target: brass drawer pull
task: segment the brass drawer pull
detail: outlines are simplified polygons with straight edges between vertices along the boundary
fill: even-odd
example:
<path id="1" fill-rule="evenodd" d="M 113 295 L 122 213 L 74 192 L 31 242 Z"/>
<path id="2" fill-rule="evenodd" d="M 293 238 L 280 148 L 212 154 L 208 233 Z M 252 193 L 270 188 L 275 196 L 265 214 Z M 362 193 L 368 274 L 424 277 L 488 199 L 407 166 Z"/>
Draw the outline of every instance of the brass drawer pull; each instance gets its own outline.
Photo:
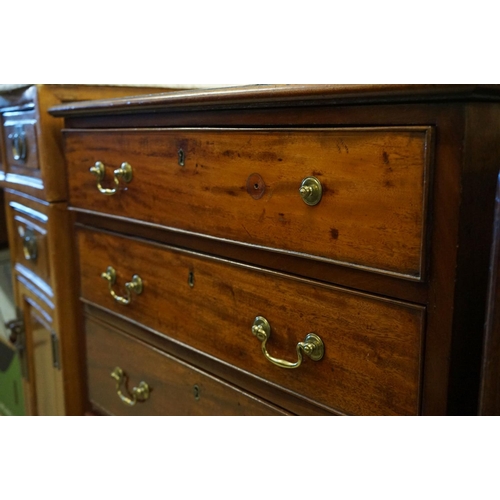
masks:
<path id="1" fill-rule="evenodd" d="M 111 377 L 115 379 L 117 383 L 116 386 L 116 390 L 119 397 L 124 404 L 128 406 L 134 406 L 138 402 L 144 402 L 148 400 L 150 395 L 150 388 L 146 382 L 142 381 L 140 382 L 139 387 L 135 387 L 132 389 L 130 397 L 124 395 L 121 390 L 122 383 L 125 387 L 128 378 L 124 371 L 120 367 L 116 367 L 111 374 Z"/>
<path id="2" fill-rule="evenodd" d="M 272 363 L 280 367 L 291 369 L 298 368 L 302 363 L 303 358 L 302 353 L 304 353 L 314 361 L 318 361 L 322 359 L 324 355 L 324 345 L 320 337 L 313 333 L 309 333 L 303 342 L 299 342 L 296 347 L 298 358 L 297 362 L 291 362 L 275 358 L 269 355 L 266 348 L 266 344 L 270 337 L 271 331 L 271 327 L 268 321 L 262 316 L 256 317 L 252 328 L 252 332 L 262 343 L 262 351 L 265 357 Z"/>
<path id="3" fill-rule="evenodd" d="M 25 133 L 23 125 L 16 125 L 13 133 L 8 136 L 11 141 L 11 147 L 12 151 L 13 159 L 17 161 L 22 160 L 22 161 L 26 160 L 27 154 L 27 142 Z"/>
<path id="4" fill-rule="evenodd" d="M 126 296 L 124 297 L 118 295 L 114 292 L 113 287 L 116 281 L 116 272 L 113 267 L 109 266 L 106 271 L 101 274 L 101 277 L 107 281 L 108 281 L 109 289 L 110 293 L 115 300 L 117 302 L 124 305 L 128 305 L 131 301 L 131 291 L 138 295 L 142 293 L 143 289 L 143 284 L 142 280 L 138 275 L 134 275 L 131 282 L 127 282 L 125 285 L 126 291 Z"/>
<path id="5" fill-rule="evenodd" d="M 320 182 L 317 178 L 313 177 L 308 177 L 303 180 L 299 189 L 300 196 L 305 203 L 310 206 L 314 206 L 318 204 L 321 200 L 323 191 L 322 186 Z"/>
<path id="6" fill-rule="evenodd" d="M 22 240 L 24 256 L 26 260 L 36 261 L 38 255 L 37 240 L 35 235 L 33 229 L 27 227 L 19 226 L 18 229 L 18 233 Z"/>
<path id="7" fill-rule="evenodd" d="M 119 169 L 114 170 L 114 188 L 103 188 L 101 184 L 105 177 L 105 167 L 103 163 L 99 161 L 97 161 L 94 166 L 90 168 L 90 172 L 96 177 L 97 181 L 97 187 L 100 193 L 109 196 L 116 194 L 118 192 L 120 184 L 120 180 L 123 180 L 123 182 L 127 183 L 131 182 L 133 176 L 132 173 L 132 168 L 130 164 L 124 162 Z"/>

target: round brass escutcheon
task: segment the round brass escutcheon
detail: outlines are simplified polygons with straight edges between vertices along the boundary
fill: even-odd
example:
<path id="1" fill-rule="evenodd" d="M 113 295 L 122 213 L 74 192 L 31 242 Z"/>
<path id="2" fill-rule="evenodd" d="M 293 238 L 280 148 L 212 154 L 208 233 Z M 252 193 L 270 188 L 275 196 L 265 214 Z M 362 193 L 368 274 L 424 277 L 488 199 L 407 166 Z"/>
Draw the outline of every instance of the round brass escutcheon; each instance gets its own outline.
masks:
<path id="1" fill-rule="evenodd" d="M 257 200 L 261 198 L 264 194 L 266 187 L 263 178 L 257 173 L 252 173 L 248 178 L 246 184 L 246 188 L 247 192 L 253 199 Z"/>
<path id="2" fill-rule="evenodd" d="M 132 168 L 130 164 L 126 162 L 123 162 L 119 168 L 115 170 L 114 169 L 115 184 L 119 185 L 119 181 L 120 177 L 125 183 L 130 183 L 133 177 Z"/>
<path id="3" fill-rule="evenodd" d="M 313 333 L 308 333 L 305 339 L 304 344 L 309 347 L 304 349 L 306 353 L 313 361 L 318 361 L 322 359 L 324 355 L 324 344 L 320 337 Z"/>
<path id="4" fill-rule="evenodd" d="M 322 186 L 320 182 L 317 178 L 313 177 L 308 177 L 303 180 L 299 189 L 300 196 L 305 203 L 310 206 L 314 206 L 318 204 L 321 200 L 323 191 Z"/>

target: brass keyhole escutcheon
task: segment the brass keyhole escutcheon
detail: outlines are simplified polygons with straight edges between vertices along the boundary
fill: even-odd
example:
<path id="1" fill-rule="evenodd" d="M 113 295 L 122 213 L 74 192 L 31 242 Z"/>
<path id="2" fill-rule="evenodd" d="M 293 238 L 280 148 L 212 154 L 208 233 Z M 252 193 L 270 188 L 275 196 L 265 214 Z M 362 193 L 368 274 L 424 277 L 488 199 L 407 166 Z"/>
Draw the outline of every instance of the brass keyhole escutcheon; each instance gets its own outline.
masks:
<path id="1" fill-rule="evenodd" d="M 300 196 L 305 203 L 310 206 L 314 206 L 318 204 L 321 200 L 323 192 L 322 186 L 320 182 L 317 178 L 313 177 L 308 177 L 303 180 L 299 189 Z"/>
<path id="2" fill-rule="evenodd" d="M 183 149 L 182 148 L 178 150 L 178 165 L 182 167 L 186 166 L 185 165 L 185 154 Z"/>
<path id="3" fill-rule="evenodd" d="M 194 273 L 193 272 L 189 272 L 188 277 L 188 285 L 192 288 L 194 287 L 195 283 Z"/>
<path id="4" fill-rule="evenodd" d="M 200 389 L 198 385 L 194 385 L 193 388 L 193 394 L 196 401 L 199 401 L 200 399 Z"/>

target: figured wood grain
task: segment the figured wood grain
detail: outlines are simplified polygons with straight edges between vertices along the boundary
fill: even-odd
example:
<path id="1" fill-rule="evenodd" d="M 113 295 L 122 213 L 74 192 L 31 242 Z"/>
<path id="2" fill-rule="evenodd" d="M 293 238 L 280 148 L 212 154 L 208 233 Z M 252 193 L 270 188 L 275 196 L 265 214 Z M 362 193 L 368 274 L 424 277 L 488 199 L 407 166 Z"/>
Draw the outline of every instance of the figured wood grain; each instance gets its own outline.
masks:
<path id="1" fill-rule="evenodd" d="M 80 263 L 82 297 L 86 300 L 127 317 L 156 331 L 264 379 L 344 413 L 362 415 L 385 414 L 416 415 L 419 411 L 419 390 L 424 308 L 350 292 L 243 266 L 239 266 L 109 234 L 80 229 L 77 233 Z M 252 335 L 251 328 L 256 316 L 266 316 L 272 327 L 272 336 L 268 348 L 272 356 L 294 361 L 296 345 L 310 332 L 317 333 L 325 343 L 325 358 L 318 363 L 307 359 L 298 370 L 286 370 L 273 365 L 262 355 L 260 342 Z M 137 273 L 144 281 L 144 291 L 126 306 L 116 303 L 109 293 L 108 285 L 101 275 L 109 265 L 117 270 L 117 281 L 113 288 L 118 295 L 125 295 L 125 284 Z M 194 283 L 193 288 L 189 284 L 190 272 Z"/>
<path id="2" fill-rule="evenodd" d="M 427 304 L 427 283 L 420 281 L 403 280 L 398 277 L 369 272 L 363 269 L 348 267 L 321 260 L 304 259 L 303 257 L 289 253 L 270 252 L 265 249 L 253 246 L 235 245 L 228 241 L 172 230 L 120 217 L 98 214 L 92 212 L 74 211 L 71 207 L 78 225 L 94 227 L 99 229 L 127 234 L 132 234 L 138 237 L 172 246 L 191 249 L 196 252 L 220 257 L 242 263 L 247 263 L 257 266 L 333 284 L 346 286 L 350 288 L 421 304 Z"/>
<path id="3" fill-rule="evenodd" d="M 128 217 L 176 229 L 268 248 L 281 252 L 286 251 L 353 266 L 368 268 L 417 280 L 423 277 L 424 242 L 429 158 L 431 147 L 430 128 L 421 127 L 393 129 L 293 130 L 178 130 L 67 132 L 65 139 L 71 207 Z M 114 196 L 105 196 L 97 191 L 95 177 L 88 171 L 98 160 L 107 165 L 107 177 L 102 184 L 111 188 L 113 171 L 126 161 L 133 167 L 133 180 Z M 318 206 L 310 207 L 303 202 L 298 191 L 303 179 L 310 176 L 318 178 L 323 186 L 323 197 Z M 253 195 L 255 174 L 263 181 L 258 200 Z M 184 164 L 179 166 L 179 149 L 184 154 Z"/>
<path id="4" fill-rule="evenodd" d="M 421 413 L 426 415 L 477 414 L 479 370 L 478 354 L 482 345 L 486 309 L 484 299 L 486 295 L 493 209 L 493 193 L 499 162 L 498 104 L 498 86 L 464 85 L 357 85 L 295 86 L 259 86 L 247 89 L 184 93 L 150 98 L 143 97 L 60 107 L 55 113 L 66 118 L 66 127 L 101 130 L 105 128 L 122 129 L 161 127 L 285 128 L 290 127 L 377 127 L 398 126 L 433 127 L 435 140 L 430 188 L 424 282 L 401 280 L 397 276 L 368 272 L 363 268 L 351 268 L 328 261 L 305 259 L 299 254 L 270 252 L 254 246 L 234 245 L 231 241 L 200 237 L 189 232 L 163 230 L 154 224 L 132 222 L 114 214 L 78 213 L 78 218 L 85 223 L 142 237 L 276 270 L 425 305 L 425 341 L 423 347 Z M 176 342 L 164 340 L 169 349 Z"/>
<path id="5" fill-rule="evenodd" d="M 311 416 L 322 415 L 320 416 L 344 415 L 340 412 L 336 411 L 288 391 L 283 391 L 280 387 L 257 378 L 232 365 L 220 361 L 199 351 L 158 333 L 123 316 L 110 312 L 104 308 L 85 302 L 84 307 L 84 315 L 91 317 L 91 321 L 102 323 L 104 328 L 117 330 L 163 352 L 167 353 L 175 358 L 214 376 L 219 379 L 239 388 L 248 393 L 256 396 L 260 399 L 270 402 L 279 407 L 284 408 L 291 413 L 296 415 Z M 96 407 L 95 400 L 92 406 Z"/>
<path id="6" fill-rule="evenodd" d="M 89 393 L 90 399 L 93 405 L 111 415 L 142 415 L 187 416 L 200 415 L 231 416 L 286 415 L 284 411 L 173 357 L 164 353 L 88 316 L 86 323 L 86 335 Z M 116 382 L 110 375 L 117 366 L 123 369 L 128 378 L 126 386 L 121 385 L 121 390 L 124 395 L 130 397 L 130 391 L 143 381 L 147 383 L 151 390 L 149 399 L 134 406 L 126 406 L 117 395 Z"/>

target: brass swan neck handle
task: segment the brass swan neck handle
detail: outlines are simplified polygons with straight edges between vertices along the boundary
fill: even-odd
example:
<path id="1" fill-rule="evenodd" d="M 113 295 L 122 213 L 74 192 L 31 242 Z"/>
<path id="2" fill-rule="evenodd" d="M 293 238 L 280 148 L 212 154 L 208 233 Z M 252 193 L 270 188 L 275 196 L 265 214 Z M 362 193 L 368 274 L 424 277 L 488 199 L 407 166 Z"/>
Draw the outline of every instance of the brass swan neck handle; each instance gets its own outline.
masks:
<path id="1" fill-rule="evenodd" d="M 322 359 L 324 355 L 324 344 L 320 337 L 313 333 L 307 334 L 303 342 L 299 342 L 296 347 L 297 357 L 297 362 L 292 362 L 275 358 L 268 353 L 266 345 L 271 335 L 271 327 L 266 318 L 259 316 L 255 318 L 252 328 L 252 333 L 262 342 L 261 346 L 264 356 L 272 363 L 282 368 L 293 369 L 300 367 L 303 362 L 303 353 L 314 361 L 318 361 Z"/>
<path id="2" fill-rule="evenodd" d="M 125 296 L 120 296 L 113 290 L 113 286 L 116 282 L 116 271 L 112 266 L 108 266 L 107 270 L 101 274 L 101 277 L 107 281 L 108 281 L 109 291 L 114 300 L 119 303 L 123 305 L 128 305 L 131 301 L 132 296 L 130 292 L 134 292 L 136 295 L 140 295 L 143 291 L 143 282 L 139 275 L 135 275 L 133 276 L 131 281 L 125 284 Z"/>
<path id="3" fill-rule="evenodd" d="M 134 406 L 138 402 L 144 402 L 148 400 L 150 395 L 150 387 L 144 381 L 140 382 L 139 387 L 134 387 L 131 392 L 130 397 L 126 396 L 122 393 L 121 388 L 122 384 L 126 386 L 126 383 L 128 378 L 124 371 L 120 367 L 116 367 L 111 374 L 111 377 L 116 380 L 116 390 L 117 394 L 123 403 L 128 406 Z"/>
<path id="4" fill-rule="evenodd" d="M 105 166 L 101 161 L 97 161 L 94 166 L 88 170 L 97 178 L 97 188 L 99 192 L 107 196 L 115 195 L 119 190 L 121 180 L 126 183 L 131 182 L 133 176 L 131 165 L 125 162 L 118 169 L 114 170 L 114 188 L 105 188 L 101 185 L 105 177 Z"/>

